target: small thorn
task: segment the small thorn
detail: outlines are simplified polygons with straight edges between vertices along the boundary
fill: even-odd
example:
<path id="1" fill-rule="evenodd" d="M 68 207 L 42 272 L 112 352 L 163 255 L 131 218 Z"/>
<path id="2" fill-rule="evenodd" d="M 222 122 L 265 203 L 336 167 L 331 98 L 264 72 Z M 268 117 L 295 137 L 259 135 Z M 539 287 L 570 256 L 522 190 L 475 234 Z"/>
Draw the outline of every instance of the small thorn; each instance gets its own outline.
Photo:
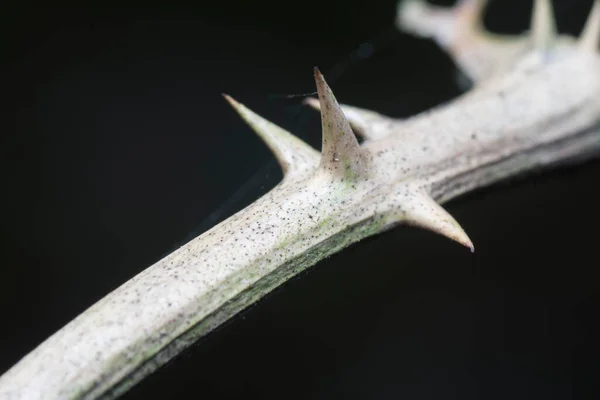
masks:
<path id="1" fill-rule="evenodd" d="M 557 33 L 554 14 L 551 0 L 534 0 L 534 3 L 531 20 L 531 37 L 533 44 L 536 49 L 545 50 L 551 46 L 557 37 Z"/>
<path id="2" fill-rule="evenodd" d="M 402 200 L 406 221 L 409 224 L 433 231 L 457 242 L 470 249 L 473 254 L 474 248 L 473 243 L 455 219 L 426 193 L 419 190 L 416 194 L 407 198 Z"/>
<path id="3" fill-rule="evenodd" d="M 483 31 L 483 16 L 488 0 L 461 0 L 453 7 L 444 7 L 432 5 L 423 0 L 406 0 L 398 2 L 396 24 L 400 29 L 422 37 L 435 37 L 440 43 L 449 43 L 459 30 L 463 32 L 469 31 L 474 32 Z"/>
<path id="4" fill-rule="evenodd" d="M 398 1 L 396 21 L 396 26 L 401 30 L 422 37 L 432 37 L 436 34 L 431 20 L 431 6 L 426 3 L 422 0 L 403 0 L 405 1 Z"/>
<path id="5" fill-rule="evenodd" d="M 319 169 L 325 173 L 339 177 L 343 179 L 354 180 L 366 176 L 365 161 L 359 144 L 351 129 L 350 125 L 333 94 L 319 70 L 315 66 L 314 73 L 319 97 L 322 123 L 322 151 Z"/>
<path id="6" fill-rule="evenodd" d="M 267 145 L 274 154 L 282 168 L 284 175 L 292 174 L 296 171 L 301 171 L 314 168 L 318 165 L 319 155 L 317 151 L 297 137 L 287 131 L 265 119 L 252 111 L 226 94 L 223 94 L 224 97 L 236 111 Z"/>
<path id="7" fill-rule="evenodd" d="M 394 125 L 398 122 L 394 119 L 373 111 L 348 105 L 341 104 L 340 107 L 350 124 L 352 129 L 356 135 L 360 136 L 368 140 L 375 140 L 391 135 Z M 320 110 L 320 103 L 318 99 L 308 97 L 303 102 L 316 110 Z"/>
<path id="8" fill-rule="evenodd" d="M 449 54 L 462 72 L 472 81 L 476 84 L 512 67 L 516 61 L 530 44 L 520 36 L 494 34 L 486 30 L 484 24 L 485 9 L 489 0 L 459 0 L 454 7 L 444 7 L 432 5 L 423 0 L 399 0 L 395 25 L 400 30 L 414 35 L 435 40 L 440 47 Z"/>
<path id="9" fill-rule="evenodd" d="M 579 44 L 580 48 L 584 50 L 593 52 L 597 52 L 600 45 L 600 0 L 594 0 L 593 6 L 579 40 Z"/>
<path id="10" fill-rule="evenodd" d="M 320 103 L 318 99 L 310 97 L 306 97 L 303 102 L 307 105 L 317 110 L 320 110 Z"/>

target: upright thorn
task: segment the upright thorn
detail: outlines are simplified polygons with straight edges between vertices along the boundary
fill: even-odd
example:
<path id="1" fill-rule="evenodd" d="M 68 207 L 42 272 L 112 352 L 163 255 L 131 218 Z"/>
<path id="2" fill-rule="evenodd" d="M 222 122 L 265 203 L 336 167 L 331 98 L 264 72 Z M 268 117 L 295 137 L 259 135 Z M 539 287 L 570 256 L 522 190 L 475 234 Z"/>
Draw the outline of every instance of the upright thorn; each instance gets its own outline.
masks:
<path id="1" fill-rule="evenodd" d="M 326 174 L 334 176 L 340 179 L 355 180 L 366 176 L 366 164 L 359 144 L 345 116 L 333 94 L 319 70 L 315 67 L 314 72 L 317 89 L 319 97 L 322 121 L 322 151 L 319 169 Z"/>
<path id="2" fill-rule="evenodd" d="M 545 50 L 551 46 L 555 40 L 557 33 L 554 14 L 551 0 L 534 0 L 534 4 L 531 19 L 531 37 L 533 44 L 536 49 Z"/>
<path id="3" fill-rule="evenodd" d="M 579 45 L 581 49 L 588 51 L 594 52 L 598 51 L 600 44 L 600 0 L 595 0 L 593 6 L 579 40 Z"/>
<path id="4" fill-rule="evenodd" d="M 353 106 L 341 104 L 340 107 L 348 120 L 355 134 L 369 140 L 376 140 L 388 136 L 392 133 L 393 128 L 398 121 L 393 118 L 388 117 L 377 112 Z M 303 102 L 316 110 L 320 110 L 320 103 L 318 99 L 308 97 Z"/>
<path id="5" fill-rule="evenodd" d="M 405 212 L 406 223 L 436 232 L 465 246 L 474 252 L 474 247 L 470 239 L 456 220 L 445 210 L 430 197 L 426 192 L 420 190 L 415 193 L 402 200 L 402 207 Z"/>
<path id="6" fill-rule="evenodd" d="M 284 175 L 292 175 L 297 171 L 304 171 L 315 168 L 318 164 L 319 156 L 318 152 L 310 146 L 292 134 L 278 126 L 263 118 L 229 96 L 224 94 L 225 99 L 231 104 L 238 114 L 242 117 L 267 145 L 274 154 L 282 168 Z"/>

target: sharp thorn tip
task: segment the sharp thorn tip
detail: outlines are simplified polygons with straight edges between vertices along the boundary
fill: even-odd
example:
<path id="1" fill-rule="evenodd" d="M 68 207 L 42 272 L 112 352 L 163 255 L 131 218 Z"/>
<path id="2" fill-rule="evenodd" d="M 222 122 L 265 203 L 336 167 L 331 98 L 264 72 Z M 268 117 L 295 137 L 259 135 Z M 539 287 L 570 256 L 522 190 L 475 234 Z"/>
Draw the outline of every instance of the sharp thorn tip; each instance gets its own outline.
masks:
<path id="1" fill-rule="evenodd" d="M 225 98 L 226 101 L 232 105 L 238 104 L 237 103 L 230 95 L 223 93 L 220 94 Z"/>

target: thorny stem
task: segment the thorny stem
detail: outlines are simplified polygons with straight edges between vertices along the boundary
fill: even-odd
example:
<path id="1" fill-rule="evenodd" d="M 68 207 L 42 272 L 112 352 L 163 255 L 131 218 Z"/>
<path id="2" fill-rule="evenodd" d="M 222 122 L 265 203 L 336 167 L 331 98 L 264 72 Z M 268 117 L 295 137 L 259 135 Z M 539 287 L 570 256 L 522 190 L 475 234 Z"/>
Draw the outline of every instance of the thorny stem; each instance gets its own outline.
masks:
<path id="1" fill-rule="evenodd" d="M 600 0 L 596 2 L 580 43 L 552 46 L 551 29 L 532 29 L 539 44 L 523 57 L 503 61 L 513 66 L 501 74 L 478 82 L 475 89 L 453 102 L 404 121 L 395 121 L 374 112 L 352 108 L 347 119 L 321 74 L 315 70 L 323 127 L 322 155 L 286 131 L 270 123 L 227 96 L 227 100 L 273 150 L 285 173 L 283 181 L 262 198 L 152 265 L 98 302 L 40 345 L 0 378 L 0 399 L 80 399 L 115 398 L 203 336 L 299 272 L 351 244 L 400 224 L 418 225 L 451 238 L 473 250 L 473 244 L 457 222 L 439 205 L 461 194 L 503 179 L 560 163 L 579 161 L 600 153 L 600 56 L 597 51 L 600 32 Z M 367 141 L 359 145 L 349 125 L 359 126 Z M 542 17 L 536 17 L 536 25 L 553 26 Z M 478 41 L 477 50 L 488 49 Z M 462 6 L 476 0 L 462 0 Z M 523 39 L 514 39 L 520 47 Z"/>

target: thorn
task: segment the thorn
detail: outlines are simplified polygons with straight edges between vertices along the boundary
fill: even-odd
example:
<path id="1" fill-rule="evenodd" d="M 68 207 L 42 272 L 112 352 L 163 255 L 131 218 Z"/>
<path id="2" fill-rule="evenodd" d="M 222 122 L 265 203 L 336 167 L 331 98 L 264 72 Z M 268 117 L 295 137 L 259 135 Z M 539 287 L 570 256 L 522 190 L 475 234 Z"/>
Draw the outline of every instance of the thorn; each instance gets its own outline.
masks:
<path id="1" fill-rule="evenodd" d="M 402 204 L 405 211 L 406 223 L 412 225 L 427 229 L 442 235 L 459 243 L 470 249 L 473 254 L 474 247 L 470 239 L 455 219 L 425 192 L 421 190 L 414 195 L 402 200 Z"/>
<path id="2" fill-rule="evenodd" d="M 374 140 L 389 136 L 392 132 L 392 128 L 396 120 L 373 111 L 357 107 L 342 104 L 340 107 L 348 120 L 354 133 L 368 140 Z M 303 102 L 316 110 L 320 110 L 320 103 L 318 99 L 308 97 Z"/>
<path id="3" fill-rule="evenodd" d="M 536 49 L 545 50 L 549 48 L 556 39 L 557 33 L 554 14 L 551 0 L 534 0 L 533 9 L 531 19 L 531 38 Z"/>
<path id="4" fill-rule="evenodd" d="M 511 67 L 522 52 L 528 46 L 528 42 L 519 36 L 498 35 L 487 31 L 484 25 L 484 18 L 485 10 L 489 0 L 459 0 L 454 7 L 444 7 L 432 5 L 422 0 L 399 0 L 395 24 L 398 29 L 413 35 L 432 39 L 446 52 L 450 55 L 456 64 L 473 83 L 485 80 L 498 73 Z"/>
<path id="5" fill-rule="evenodd" d="M 287 131 L 265 119 L 252 111 L 226 94 L 222 94 L 236 111 L 267 145 L 274 154 L 282 168 L 284 176 L 297 171 L 312 169 L 318 165 L 319 155 L 317 151 L 297 137 Z"/>
<path id="6" fill-rule="evenodd" d="M 422 37 L 435 37 L 440 43 L 450 43 L 458 30 L 479 32 L 483 30 L 483 16 L 488 0 L 461 0 L 453 7 L 442 7 L 429 4 L 423 0 L 405 0 L 398 3 L 396 23 L 397 27 L 403 30 Z"/>
<path id="7" fill-rule="evenodd" d="M 396 25 L 399 29 L 421 37 L 431 37 L 435 35 L 435 31 L 430 20 L 431 6 L 426 3 L 422 0 L 405 0 L 403 1 L 399 1 L 397 8 Z"/>
<path id="8" fill-rule="evenodd" d="M 581 49 L 588 51 L 596 52 L 600 46 L 600 0 L 594 0 L 593 6 L 586 23 L 579 40 L 579 45 Z"/>
<path id="9" fill-rule="evenodd" d="M 314 72 L 320 103 L 322 126 L 322 151 L 319 169 L 330 174 L 342 178 L 354 180 L 360 177 L 366 176 L 365 161 L 359 144 L 351 129 L 349 124 L 336 99 L 319 70 L 315 67 Z"/>
<path id="10" fill-rule="evenodd" d="M 456 15 L 456 17 L 460 24 L 466 25 L 473 29 L 473 28 L 482 30 L 484 13 L 488 0 L 461 0 L 453 9 L 453 11 Z"/>

